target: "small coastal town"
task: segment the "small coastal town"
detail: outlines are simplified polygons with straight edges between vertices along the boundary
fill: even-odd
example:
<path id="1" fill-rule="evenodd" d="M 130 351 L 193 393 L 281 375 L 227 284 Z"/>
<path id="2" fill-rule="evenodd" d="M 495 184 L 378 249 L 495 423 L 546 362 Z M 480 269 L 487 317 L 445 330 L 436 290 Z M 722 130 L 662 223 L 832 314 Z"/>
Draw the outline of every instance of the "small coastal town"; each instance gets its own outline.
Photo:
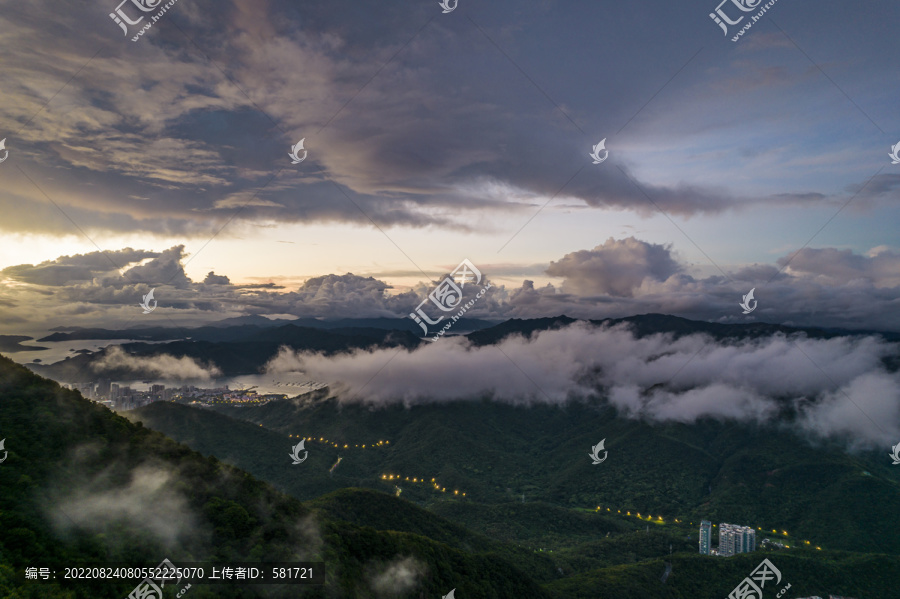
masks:
<path id="1" fill-rule="evenodd" d="M 208 407 L 225 404 L 236 406 L 261 405 L 314 390 L 323 386 L 316 383 L 303 383 L 291 385 L 293 393 L 258 393 L 256 385 L 245 388 L 231 389 L 229 385 L 211 388 L 202 388 L 191 385 L 186 385 L 179 387 L 167 387 L 162 384 L 149 384 L 146 390 L 134 389 L 130 386 L 103 379 L 96 382 L 64 384 L 66 388 L 77 390 L 86 398 L 105 405 L 113 410 L 129 410 L 141 407 L 157 401 L 173 401 L 199 407 Z"/>

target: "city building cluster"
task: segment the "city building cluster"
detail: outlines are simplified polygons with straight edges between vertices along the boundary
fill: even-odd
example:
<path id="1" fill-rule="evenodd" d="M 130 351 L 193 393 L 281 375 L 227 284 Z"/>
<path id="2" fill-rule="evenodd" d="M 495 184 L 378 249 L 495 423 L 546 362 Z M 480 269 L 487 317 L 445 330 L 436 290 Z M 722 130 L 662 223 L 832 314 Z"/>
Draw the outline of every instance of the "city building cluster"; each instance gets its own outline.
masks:
<path id="1" fill-rule="evenodd" d="M 699 553 L 706 555 L 732 556 L 737 554 L 755 551 L 757 546 L 757 535 L 756 530 L 762 531 L 761 527 L 755 530 L 751 527 L 722 523 L 718 525 L 719 544 L 717 548 L 713 548 L 711 543 L 712 535 L 712 528 L 717 527 L 709 521 L 703 519 L 700 524 L 699 543 Z M 780 549 L 790 549 L 790 545 L 766 538 L 761 541 L 762 546 L 776 547 Z M 804 545 L 811 546 L 810 540 L 803 540 Z M 787 531 L 780 531 L 783 536 L 788 537 Z M 773 529 L 772 534 L 779 534 L 777 530 Z M 817 551 L 822 547 L 816 546 Z"/>
<path id="2" fill-rule="evenodd" d="M 711 545 L 712 530 L 713 526 L 710 521 L 702 520 L 700 526 L 699 553 L 707 555 L 716 555 L 727 557 L 742 553 L 748 553 L 756 550 L 756 531 L 751 527 L 725 523 L 718 524 L 718 535 L 719 543 L 717 549 L 713 549 Z"/>
<path id="3" fill-rule="evenodd" d="M 724 523 L 719 524 L 719 539 L 718 554 L 725 557 L 732 556 L 741 553 L 748 553 L 756 550 L 756 531 L 750 527 Z"/>
<path id="4" fill-rule="evenodd" d="M 251 389 L 230 390 L 228 385 L 216 388 L 200 388 L 190 385 L 169 388 L 161 384 L 150 384 L 147 390 L 139 390 L 104 379 L 95 382 L 66 384 L 65 387 L 78 391 L 86 398 L 97 402 L 116 410 L 129 410 L 141 407 L 157 401 L 176 401 L 207 408 L 215 404 L 227 404 L 240 406 L 265 404 L 270 401 L 287 398 L 287 394 L 259 394 Z"/>

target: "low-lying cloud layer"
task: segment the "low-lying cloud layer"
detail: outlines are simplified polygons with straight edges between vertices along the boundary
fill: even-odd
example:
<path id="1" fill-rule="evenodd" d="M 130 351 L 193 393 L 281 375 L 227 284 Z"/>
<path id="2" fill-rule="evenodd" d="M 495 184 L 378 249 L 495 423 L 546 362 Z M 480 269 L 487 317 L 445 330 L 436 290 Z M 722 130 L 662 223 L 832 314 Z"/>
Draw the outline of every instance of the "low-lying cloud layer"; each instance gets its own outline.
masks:
<path id="1" fill-rule="evenodd" d="M 782 335 L 746 341 L 718 341 L 701 334 L 674 339 L 669 333 L 637 338 L 626 326 L 596 327 L 584 322 L 558 330 L 540 332 L 528 340 L 516 335 L 493 346 L 474 347 L 462 338 L 447 338 L 412 351 L 387 349 L 328 357 L 283 349 L 268 367 L 272 371 L 300 370 L 313 379 L 332 384 L 342 401 L 383 405 L 397 403 L 411 404 L 474 399 L 488 396 L 497 401 L 519 404 L 542 403 L 560 404 L 575 398 L 602 397 L 627 417 L 659 421 L 691 422 L 703 418 L 762 423 L 793 420 L 798 430 L 818 436 L 840 438 L 855 446 L 881 446 L 900 437 L 900 376 L 884 367 L 883 358 L 898 354 L 898 346 L 873 337 L 849 337 L 818 340 L 799 335 L 788 338 Z"/>
<path id="2" fill-rule="evenodd" d="M 210 379 L 221 374 L 221 370 L 214 365 L 204 366 L 192 358 L 185 356 L 179 358 L 166 354 L 162 354 L 146 357 L 127 354 L 121 347 L 115 346 L 110 348 L 102 358 L 92 363 L 92 368 L 99 372 L 122 368 L 163 376 L 168 379 L 180 380 L 203 379 Z"/>

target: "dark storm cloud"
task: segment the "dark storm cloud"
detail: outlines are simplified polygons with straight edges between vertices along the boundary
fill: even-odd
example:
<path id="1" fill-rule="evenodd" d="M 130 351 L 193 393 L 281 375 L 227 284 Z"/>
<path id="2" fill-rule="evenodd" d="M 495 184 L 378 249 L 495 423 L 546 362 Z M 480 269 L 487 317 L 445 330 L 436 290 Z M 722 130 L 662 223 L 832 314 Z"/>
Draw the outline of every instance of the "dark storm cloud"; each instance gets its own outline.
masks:
<path id="1" fill-rule="evenodd" d="M 34 115 L 38 116 L 8 143 L 42 187 L 77 223 L 97 229 L 204 236 L 235 215 L 235 226 L 256 221 L 377 223 L 413 226 L 448 225 L 469 228 L 491 225 L 466 214 L 528 209 L 554 194 L 586 161 L 590 145 L 609 135 L 613 156 L 603 167 L 583 172 L 561 194 L 592 206 L 650 214 L 659 208 L 673 215 L 717 214 L 738 206 L 777 202 L 811 203 L 843 194 L 813 190 L 776 195 L 739 192 L 703 181 L 703 168 L 688 163 L 684 182 L 648 181 L 615 144 L 631 145 L 637 155 L 654 142 L 612 137 L 698 49 L 693 33 L 714 39 L 718 32 L 701 14 L 661 5 L 655 18 L 632 30 L 612 25 L 618 19 L 634 23 L 633 7 L 600 5 L 569 11 L 540 2 L 472 9 L 483 30 L 503 47 L 508 59 L 471 22 L 440 18 L 438 7 L 410 1 L 387 4 L 266 2 L 240 3 L 199 0 L 179 4 L 136 44 L 128 41 L 108 16 L 115 3 L 73 2 L 65 12 L 46 0 L 20 4 L 0 15 L 0 37 L 9 67 L 0 97 L 0 127 L 16 132 Z M 724 116 L 709 124 L 685 112 L 696 100 L 732 102 L 737 83 L 751 87 L 742 91 L 797 93 L 794 72 L 742 57 L 723 56 L 728 67 L 707 75 L 703 55 L 631 127 L 656 121 L 667 141 L 676 134 L 665 127 L 683 122 L 699 128 L 720 126 Z M 4 172 L 6 188 L 0 199 L 3 229 L 69 233 L 72 227 L 24 177 Z M 614 61 L 569 60 L 592 50 L 574 44 L 590 27 L 618 52 Z M 287 148 L 304 137 L 310 156 L 302 165 L 271 176 L 288 165 Z M 896 190 L 895 179 L 879 178 L 868 193 L 886 195 Z M 741 104 L 744 118 L 768 118 L 762 106 L 750 112 Z M 183 29 L 202 51 L 188 51 Z M 71 80 L 44 110 L 49 94 Z M 547 100 L 544 88 L 567 115 Z M 554 46 L 548 62 L 543 46 Z M 641 50 L 652 39 L 654 52 Z M 796 51 L 784 45 L 785 58 Z"/>

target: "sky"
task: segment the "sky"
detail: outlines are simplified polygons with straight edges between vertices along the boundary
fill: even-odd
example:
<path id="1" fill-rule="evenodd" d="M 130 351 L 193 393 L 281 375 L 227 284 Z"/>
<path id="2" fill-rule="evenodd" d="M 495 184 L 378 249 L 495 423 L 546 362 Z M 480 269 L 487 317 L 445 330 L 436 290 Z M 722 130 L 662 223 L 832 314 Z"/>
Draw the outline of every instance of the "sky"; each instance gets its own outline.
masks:
<path id="1" fill-rule="evenodd" d="M 58 326 L 189 326 L 246 314 L 334 317 L 408 316 L 442 277 L 468 258 L 494 286 L 470 314 L 494 319 L 556 316 L 599 318 L 654 312 L 725 323 L 756 322 L 900 331 L 900 167 L 888 156 L 900 139 L 896 43 L 900 6 L 884 0 L 858 5 L 833 1 L 778 1 L 735 42 L 731 39 L 762 8 L 759 0 L 730 0 L 720 10 L 732 20 L 745 17 L 726 34 L 711 18 L 716 1 L 559 2 L 552 0 L 460 1 L 446 14 L 436 0 L 397 0 L 390 3 L 178 0 L 137 38 L 138 33 L 167 3 L 158 0 L 31 2 L 0 1 L 0 136 L 9 155 L 0 164 L 0 333 L 37 334 Z M 159 309 L 144 315 L 138 303 L 153 288 Z M 739 304 L 752 288 L 757 308 L 747 315 Z M 304 160 L 295 165 L 288 153 L 302 139 Z M 118 8 L 125 19 L 142 22 L 120 27 L 112 17 Z M 599 164 L 588 154 L 604 139 Z"/>

